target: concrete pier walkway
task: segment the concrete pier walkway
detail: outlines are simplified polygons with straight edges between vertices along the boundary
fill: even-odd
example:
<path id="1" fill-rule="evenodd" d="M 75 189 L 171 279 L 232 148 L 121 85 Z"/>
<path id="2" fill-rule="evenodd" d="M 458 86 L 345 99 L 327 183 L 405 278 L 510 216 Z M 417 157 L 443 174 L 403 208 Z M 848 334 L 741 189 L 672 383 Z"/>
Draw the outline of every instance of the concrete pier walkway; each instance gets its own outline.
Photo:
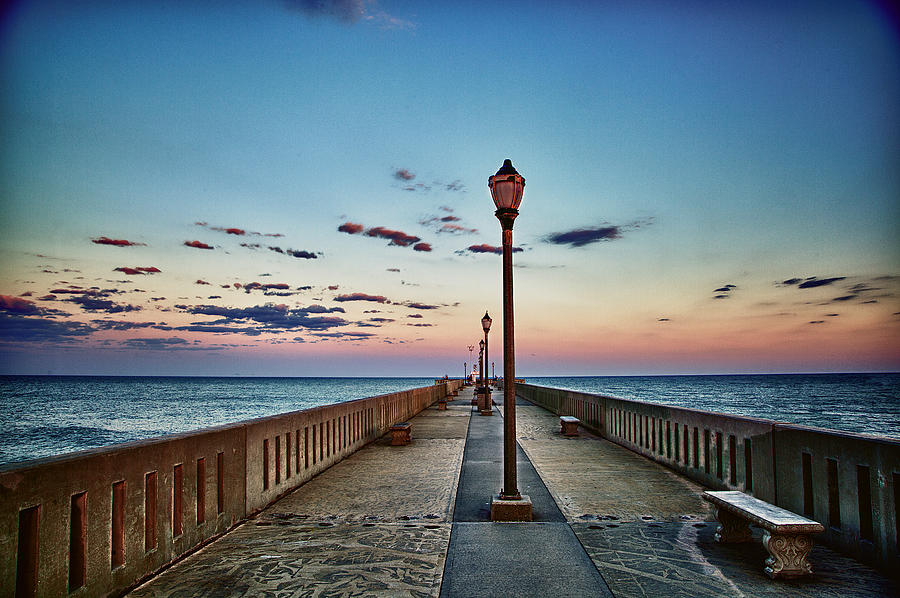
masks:
<path id="1" fill-rule="evenodd" d="M 520 448 L 517 452 L 517 477 L 520 492 L 529 496 L 533 504 L 533 523 L 491 523 L 490 518 L 490 498 L 499 491 L 503 476 L 502 450 L 503 430 L 502 417 L 473 415 L 470 422 L 455 505 L 451 537 L 441 592 L 441 597 L 488 596 L 564 596 L 583 597 L 612 595 L 529 460 Z"/>
<path id="2" fill-rule="evenodd" d="M 573 439 L 560 436 L 558 418 L 544 409 L 524 403 L 517 407 L 519 490 L 531 496 L 535 506 L 534 523 L 489 523 L 489 499 L 502 482 L 501 445 L 502 408 L 489 418 L 471 412 L 471 389 L 464 389 L 445 411 L 430 407 L 411 420 L 413 443 L 407 446 L 390 446 L 389 436 L 369 445 L 313 479 L 219 539 L 190 555 L 129 594 L 134 597 L 247 596 L 610 596 L 887 596 L 900 594 L 897 584 L 862 564 L 818 545 L 810 556 L 816 572 L 808 579 L 772 582 L 762 571 L 765 552 L 761 544 L 719 545 L 713 539 L 715 523 L 700 486 L 624 448 L 587 433 Z"/>

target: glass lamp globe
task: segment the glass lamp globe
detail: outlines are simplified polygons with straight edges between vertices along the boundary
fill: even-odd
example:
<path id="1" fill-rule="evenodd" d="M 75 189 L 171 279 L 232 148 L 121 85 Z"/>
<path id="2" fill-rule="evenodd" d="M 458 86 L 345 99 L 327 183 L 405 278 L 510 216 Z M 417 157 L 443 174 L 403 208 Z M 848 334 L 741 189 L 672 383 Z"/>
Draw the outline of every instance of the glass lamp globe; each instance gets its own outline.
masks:
<path id="1" fill-rule="evenodd" d="M 489 331 L 491 326 L 492 320 L 488 314 L 487 312 L 486 312 L 484 317 L 481 319 L 482 325 L 484 331 L 487 332 Z"/>
<path id="2" fill-rule="evenodd" d="M 488 183 L 494 203 L 498 210 L 518 210 L 522 200 L 524 191 L 525 179 L 515 169 L 512 164 L 510 159 L 506 159 L 501 167 L 494 176 L 489 177 Z"/>

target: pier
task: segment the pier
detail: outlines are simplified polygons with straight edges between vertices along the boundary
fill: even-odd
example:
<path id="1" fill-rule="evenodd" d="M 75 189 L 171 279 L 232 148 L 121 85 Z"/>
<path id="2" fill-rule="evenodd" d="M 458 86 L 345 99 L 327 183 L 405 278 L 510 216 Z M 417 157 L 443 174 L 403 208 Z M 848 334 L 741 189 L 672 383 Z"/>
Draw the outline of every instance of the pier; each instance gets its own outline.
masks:
<path id="1" fill-rule="evenodd" d="M 730 455 L 743 453 L 743 437 L 732 446 L 715 415 L 689 411 L 643 414 L 660 406 L 631 402 L 605 403 L 595 396 L 521 385 L 517 406 L 519 487 L 534 503 L 533 523 L 491 523 L 490 500 L 502 479 L 502 407 L 494 406 L 494 417 L 483 417 L 472 406 L 472 389 L 451 381 L 429 388 L 284 415 L 208 431 L 223 448 L 222 435 L 244 434 L 244 466 L 245 491 L 219 468 L 215 448 L 192 435 L 124 448 L 98 449 L 80 459 L 124 458 L 122 450 L 170 452 L 160 463 L 172 458 L 172 442 L 192 442 L 204 461 L 175 455 L 176 465 L 150 477 L 147 463 L 135 469 L 142 484 L 135 490 L 118 486 L 120 474 L 105 472 L 94 497 L 63 486 L 60 499 L 40 503 L 33 587 L 22 586 L 21 537 L 37 495 L 21 499 L 30 470 L 2 471 L 3 595 L 57 596 L 126 594 L 133 597 L 202 596 L 500 596 L 886 596 L 898 594 L 898 583 L 875 558 L 871 565 L 818 541 L 812 552 L 813 576 L 794 580 L 770 580 L 761 568 L 766 555 L 756 530 L 752 544 L 718 544 L 713 506 L 701 499 L 704 488 L 746 487 L 746 473 Z M 699 440 L 698 475 L 693 475 L 693 439 L 687 443 L 689 456 L 674 452 L 672 429 L 702 416 L 711 429 L 709 446 Z M 45 518 L 78 520 L 78 497 L 84 497 L 88 512 L 82 537 L 65 524 L 56 543 Z M 410 423 L 411 443 L 393 446 L 388 428 L 401 420 Z M 896 442 L 876 446 L 886 471 L 896 471 Z M 578 416 L 583 424 L 575 437 L 561 434 L 559 413 Z M 765 464 L 751 455 L 749 471 L 757 471 L 754 490 L 766 491 Z M 895 525 L 892 512 L 879 508 L 870 533 Z M 228 495 L 227 486 L 245 503 L 245 516 L 229 516 Z M 880 492 L 892 492 L 897 473 L 884 487 L 869 490 L 869 502 L 882 500 Z M 154 508 L 148 509 L 147 480 L 153 478 Z M 688 464 L 685 471 L 650 455 Z M 127 505 L 121 523 L 116 523 L 117 504 Z M 32 471 L 54 466 L 53 460 L 41 460 Z M 749 453 L 764 450 L 761 433 Z M 694 479 L 709 469 L 714 481 Z M 195 474 L 176 482 L 178 471 Z M 740 424 L 766 426 L 760 419 Z M 147 511 L 159 525 L 147 525 Z M 73 560 L 72 547 L 85 551 Z M 188 533 L 197 541 L 187 547 Z M 179 550 L 164 563 L 155 562 Z M 853 527 L 845 516 L 844 531 Z"/>

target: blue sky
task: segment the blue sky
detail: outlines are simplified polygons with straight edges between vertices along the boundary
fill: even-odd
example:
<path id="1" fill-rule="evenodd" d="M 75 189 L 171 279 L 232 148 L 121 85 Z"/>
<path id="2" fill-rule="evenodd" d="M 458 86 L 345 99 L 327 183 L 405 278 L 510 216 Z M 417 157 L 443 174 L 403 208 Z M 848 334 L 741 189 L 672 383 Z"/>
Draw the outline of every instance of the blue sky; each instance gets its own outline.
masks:
<path id="1" fill-rule="evenodd" d="M 499 258 L 476 249 L 499 244 L 500 233 L 485 182 L 508 156 L 528 181 L 515 233 L 518 366 L 523 375 L 896 370 L 900 364 L 900 246 L 897 236 L 900 188 L 900 48 L 896 15 L 873 2 L 736 3 L 590 2 L 528 3 L 302 2 L 98 2 L 23 2 L 7 9 L 0 34 L 2 240 L 0 355 L 7 373 L 326 375 L 460 374 L 486 308 L 500 321 Z"/>

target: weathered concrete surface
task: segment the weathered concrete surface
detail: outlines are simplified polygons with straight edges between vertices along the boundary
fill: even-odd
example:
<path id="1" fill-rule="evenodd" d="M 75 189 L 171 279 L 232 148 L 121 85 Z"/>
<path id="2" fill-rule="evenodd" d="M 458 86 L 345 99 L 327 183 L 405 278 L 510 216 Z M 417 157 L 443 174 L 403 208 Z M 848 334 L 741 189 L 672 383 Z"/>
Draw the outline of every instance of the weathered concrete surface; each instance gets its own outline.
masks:
<path id="1" fill-rule="evenodd" d="M 226 536 L 195 553 L 129 594 L 134 597 L 245 596 L 438 596 L 450 534 L 450 523 L 470 412 L 467 398 L 450 403 L 447 411 L 439 411 L 435 405 L 412 419 L 412 445 L 391 447 L 389 434 L 320 474 Z"/>
<path id="2" fill-rule="evenodd" d="M 236 597 L 267 596 L 271 597 L 306 596 L 437 596 L 450 529 L 449 524 L 349 523 L 313 522 L 303 519 L 262 514 L 216 542 L 202 549 L 130 594 L 134 597 Z"/>
<path id="3" fill-rule="evenodd" d="M 265 513 L 294 514 L 316 519 L 338 519 L 346 521 L 450 521 L 471 407 L 458 401 L 450 404 L 445 412 L 431 407 L 412 420 L 412 444 L 405 446 L 392 446 L 389 434 L 318 476 L 267 509 Z"/>
<path id="4" fill-rule="evenodd" d="M 578 437 L 565 437 L 560 432 L 559 418 L 541 407 L 524 404 L 517 407 L 517 436 L 520 444 L 568 520 L 577 521 L 581 518 L 612 517 L 625 520 L 647 517 L 664 521 L 677 521 L 687 517 L 693 520 L 714 520 L 714 509 L 700 498 L 704 488 L 662 466 L 616 444 L 602 439 L 582 429 Z"/>
<path id="5" fill-rule="evenodd" d="M 767 553 L 759 540 L 760 532 L 756 531 L 754 543 L 720 544 L 713 539 L 717 523 L 694 522 L 598 521 L 591 523 L 573 523 L 572 528 L 617 598 L 634 598 L 648 596 L 685 597 L 725 597 L 790 596 L 814 598 L 886 597 L 900 595 L 900 587 L 871 568 L 839 553 L 819 545 L 813 548 L 809 559 L 813 566 L 813 574 L 807 578 L 772 581 L 762 572 Z"/>

